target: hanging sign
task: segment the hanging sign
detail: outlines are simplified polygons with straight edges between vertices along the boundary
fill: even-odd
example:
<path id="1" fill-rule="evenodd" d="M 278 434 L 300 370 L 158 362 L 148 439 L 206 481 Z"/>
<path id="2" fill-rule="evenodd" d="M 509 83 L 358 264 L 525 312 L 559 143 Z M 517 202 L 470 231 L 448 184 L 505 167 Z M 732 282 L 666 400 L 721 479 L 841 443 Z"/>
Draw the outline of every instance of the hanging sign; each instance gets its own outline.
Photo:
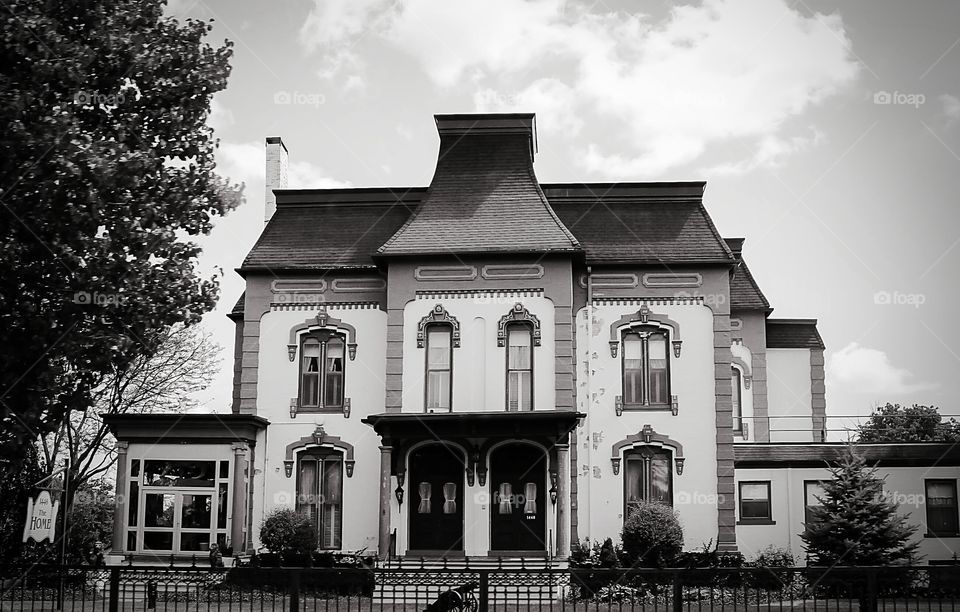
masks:
<path id="1" fill-rule="evenodd" d="M 23 542 L 27 542 L 31 538 L 38 543 L 46 539 L 53 543 L 55 538 L 56 518 L 59 506 L 59 501 L 53 503 L 49 491 L 41 491 L 35 500 L 31 497 L 28 502 L 23 538 Z"/>

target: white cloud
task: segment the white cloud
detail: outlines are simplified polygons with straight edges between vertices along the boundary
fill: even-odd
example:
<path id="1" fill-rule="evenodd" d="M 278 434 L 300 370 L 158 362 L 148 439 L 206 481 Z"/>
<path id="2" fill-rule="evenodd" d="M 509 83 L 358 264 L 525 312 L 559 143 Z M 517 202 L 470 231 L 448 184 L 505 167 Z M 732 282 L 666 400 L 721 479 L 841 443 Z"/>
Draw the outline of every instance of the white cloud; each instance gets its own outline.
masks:
<path id="1" fill-rule="evenodd" d="M 563 0 L 464 0 L 457 2 L 413 0 L 392 4 L 370 0 L 358 2 L 318 0 L 300 34 L 305 46 L 333 55 L 366 37 L 379 37 L 414 59 L 439 89 L 471 87 L 479 110 L 500 110 L 533 103 L 542 108 L 524 109 L 542 113 L 540 129 L 557 120 L 561 130 L 578 129 L 583 120 L 610 130 L 614 138 L 594 137 L 601 145 L 587 143 L 587 154 L 576 156 L 589 170 L 615 178 L 638 178 L 699 160 L 710 148 L 748 139 L 758 151 L 727 163 L 727 172 L 767 165 L 807 143 L 783 133 L 785 123 L 853 82 L 859 72 L 839 15 L 802 14 L 784 0 L 703 0 L 700 4 L 675 7 L 664 21 L 654 24 L 646 16 L 592 11 Z"/>
<path id="2" fill-rule="evenodd" d="M 262 199 L 259 195 L 264 187 L 265 163 L 265 145 L 252 142 L 242 143 L 222 142 L 217 153 L 218 165 L 218 172 L 238 182 L 245 182 L 247 186 L 247 199 L 259 198 L 262 206 Z M 306 161 L 291 159 L 288 166 L 288 188 L 324 188 L 349 187 L 350 183 L 329 177 L 320 167 Z M 251 192 L 251 185 L 260 187 L 255 196 Z"/>
<path id="3" fill-rule="evenodd" d="M 232 111 L 214 97 L 211 99 L 210 112 L 207 119 L 207 124 L 218 132 L 235 124 L 235 119 Z"/>
<path id="4" fill-rule="evenodd" d="M 739 161 L 723 163 L 708 169 L 704 172 L 708 176 L 743 174 L 758 168 L 776 168 L 782 166 L 790 155 L 808 149 L 817 145 L 824 140 L 824 133 L 812 127 L 809 135 L 802 135 L 785 138 L 775 134 L 765 136 L 754 146 L 755 152 L 751 157 Z"/>
<path id="5" fill-rule="evenodd" d="M 949 94 L 943 94 L 938 97 L 943 106 L 943 112 L 947 120 L 947 125 L 952 125 L 960 119 L 960 98 Z"/>
<path id="6" fill-rule="evenodd" d="M 894 366 L 885 352 L 880 350 L 861 346 L 855 341 L 829 356 L 825 366 L 828 384 L 841 386 L 850 392 L 870 394 L 874 396 L 900 396 L 936 388 L 935 384 L 915 380 L 915 376 L 908 370 Z"/>

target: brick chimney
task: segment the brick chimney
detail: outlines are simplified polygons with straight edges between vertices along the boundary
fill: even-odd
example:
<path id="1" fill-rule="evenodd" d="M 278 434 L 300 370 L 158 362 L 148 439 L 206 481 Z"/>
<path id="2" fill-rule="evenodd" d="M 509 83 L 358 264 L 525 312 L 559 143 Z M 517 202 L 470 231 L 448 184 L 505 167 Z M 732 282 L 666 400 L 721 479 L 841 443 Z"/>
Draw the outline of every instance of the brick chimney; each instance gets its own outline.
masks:
<path id="1" fill-rule="evenodd" d="M 276 197 L 273 192 L 274 189 L 283 189 L 287 187 L 288 181 L 288 151 L 280 137 L 266 137 L 265 192 L 265 223 L 269 222 L 276 209 Z"/>

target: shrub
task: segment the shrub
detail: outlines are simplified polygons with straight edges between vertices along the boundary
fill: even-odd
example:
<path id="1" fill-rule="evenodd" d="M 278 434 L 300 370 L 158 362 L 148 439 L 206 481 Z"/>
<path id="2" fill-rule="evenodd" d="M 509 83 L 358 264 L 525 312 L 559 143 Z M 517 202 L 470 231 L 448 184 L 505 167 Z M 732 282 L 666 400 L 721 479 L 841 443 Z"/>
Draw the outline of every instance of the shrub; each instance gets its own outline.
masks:
<path id="1" fill-rule="evenodd" d="M 285 556 L 302 555 L 313 552 L 317 547 L 318 539 L 316 529 L 309 515 L 289 509 L 279 509 L 274 511 L 264 519 L 261 526 L 260 535 L 261 542 L 270 552 Z"/>
<path id="2" fill-rule="evenodd" d="M 661 503 L 649 502 L 641 502 L 632 512 L 624 524 L 622 535 L 623 545 L 629 560 L 632 564 L 643 567 L 663 567 L 671 564 L 681 552 L 683 544 L 683 531 L 676 513 L 672 508 Z"/>
<path id="3" fill-rule="evenodd" d="M 759 552 L 751 564 L 752 565 L 758 567 L 772 568 L 791 567 L 795 565 L 795 559 L 790 549 L 773 545 L 768 545 Z"/>

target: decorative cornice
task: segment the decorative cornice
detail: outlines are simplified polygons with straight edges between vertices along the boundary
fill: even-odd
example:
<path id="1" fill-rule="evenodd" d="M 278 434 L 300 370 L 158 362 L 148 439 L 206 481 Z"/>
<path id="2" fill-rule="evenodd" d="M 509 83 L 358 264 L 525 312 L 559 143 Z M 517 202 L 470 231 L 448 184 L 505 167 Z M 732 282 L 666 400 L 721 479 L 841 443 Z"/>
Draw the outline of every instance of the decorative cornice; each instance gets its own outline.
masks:
<path id="1" fill-rule="evenodd" d="M 351 325 L 329 315 L 323 305 L 318 311 L 317 315 L 291 328 L 288 341 L 288 355 L 291 362 L 295 360 L 297 350 L 299 346 L 299 335 L 304 332 L 316 329 L 327 329 L 332 328 L 341 331 L 346 332 L 349 357 L 351 361 L 355 360 L 357 348 L 356 337 L 356 329 Z"/>
<path id="2" fill-rule="evenodd" d="M 322 425 L 318 425 L 313 433 L 287 445 L 284 462 L 287 477 L 291 477 L 294 460 L 294 455 L 312 447 L 331 447 L 341 451 L 344 455 L 345 465 L 348 477 L 352 477 L 355 463 L 354 456 L 354 446 L 338 437 L 326 434 Z"/>
<path id="3" fill-rule="evenodd" d="M 459 321 L 448 313 L 442 304 L 436 304 L 430 312 L 422 318 L 418 324 L 417 335 L 417 344 L 418 348 L 424 348 L 426 337 L 426 328 L 432 324 L 439 324 L 450 325 L 452 329 L 451 340 L 453 348 L 460 348 L 460 326 Z"/>
<path id="4" fill-rule="evenodd" d="M 375 301 L 348 301 L 342 302 L 327 300 L 322 301 L 300 302 L 290 303 L 292 302 L 270 302 L 270 311 L 310 311 L 322 308 L 333 308 L 346 310 L 379 309 L 379 302 Z"/>
<path id="5" fill-rule="evenodd" d="M 515 322 L 525 322 L 530 324 L 532 328 L 532 338 L 534 346 L 541 346 L 541 332 L 539 319 L 528 311 L 522 304 L 517 302 L 509 312 L 501 317 L 498 324 L 497 339 L 498 347 L 503 347 L 506 343 L 506 329 L 508 324 Z"/>
<path id="6" fill-rule="evenodd" d="M 620 342 L 620 334 L 623 328 L 638 325 L 652 325 L 671 328 L 671 339 L 675 357 L 679 358 L 681 350 L 682 341 L 680 335 L 680 327 L 678 323 L 665 315 L 652 312 L 645 301 L 636 313 L 625 315 L 610 325 L 610 338 L 609 342 L 611 354 L 615 359 Z"/>
<path id="7" fill-rule="evenodd" d="M 526 297 L 542 297 L 544 293 L 544 288 L 497 289 L 455 289 L 417 290 L 415 294 L 417 300 L 450 299 L 469 299 L 477 301 L 478 303 L 503 301 L 507 302 Z"/>
<path id="8" fill-rule="evenodd" d="M 661 297 L 650 296 L 652 297 L 631 297 L 627 298 L 615 297 L 593 297 L 593 304 L 597 306 L 639 306 L 644 304 L 672 306 L 677 305 L 684 306 L 695 305 L 704 305 L 705 300 L 703 296 L 683 296 Z"/>

